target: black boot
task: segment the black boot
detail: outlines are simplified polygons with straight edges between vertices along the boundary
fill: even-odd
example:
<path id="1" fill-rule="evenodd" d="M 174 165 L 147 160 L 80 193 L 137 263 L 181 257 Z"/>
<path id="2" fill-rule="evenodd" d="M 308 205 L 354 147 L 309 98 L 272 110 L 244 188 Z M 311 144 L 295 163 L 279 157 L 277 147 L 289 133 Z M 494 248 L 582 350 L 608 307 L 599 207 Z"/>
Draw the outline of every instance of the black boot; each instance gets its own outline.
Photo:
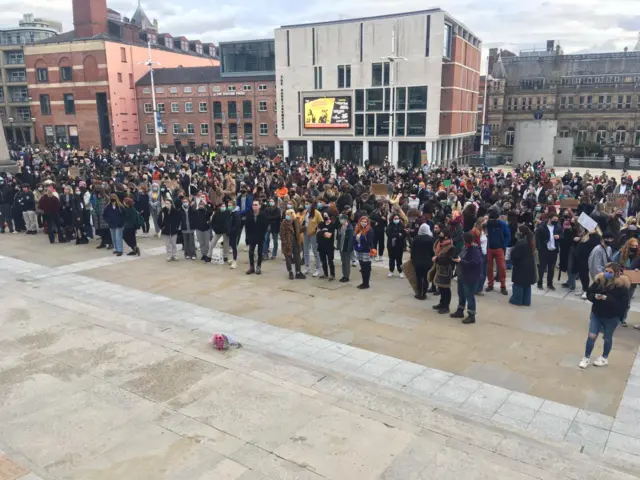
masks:
<path id="1" fill-rule="evenodd" d="M 453 318 L 464 318 L 464 309 L 458 308 L 455 313 L 450 314 L 450 317 Z"/>
<path id="2" fill-rule="evenodd" d="M 475 314 L 468 314 L 468 316 L 463 320 L 462 321 L 463 324 L 472 324 L 476 323 L 475 316 Z"/>

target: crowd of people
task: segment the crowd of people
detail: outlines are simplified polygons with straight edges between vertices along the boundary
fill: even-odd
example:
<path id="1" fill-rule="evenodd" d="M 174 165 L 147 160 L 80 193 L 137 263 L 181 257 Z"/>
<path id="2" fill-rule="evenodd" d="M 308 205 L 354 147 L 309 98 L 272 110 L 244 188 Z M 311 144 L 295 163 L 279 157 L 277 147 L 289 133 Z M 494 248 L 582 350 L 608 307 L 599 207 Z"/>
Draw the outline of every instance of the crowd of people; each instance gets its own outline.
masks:
<path id="1" fill-rule="evenodd" d="M 155 157 L 149 152 L 105 152 L 94 149 L 84 152 L 59 147 L 45 150 L 25 148 L 16 153 L 19 174 L 0 176 L 0 232 L 35 234 L 46 230 L 50 243 L 72 241 L 83 245 L 96 238 L 97 247 L 123 256 L 125 243 L 129 248 L 127 255 L 141 255 L 136 234 L 164 237 L 168 262 L 178 261 L 178 244 L 186 260 L 211 263 L 220 244 L 222 261 L 233 269 L 238 267 L 238 247 L 243 238 L 249 261 L 248 275 L 262 273 L 263 262 L 276 260 L 280 250 L 290 280 L 303 280 L 308 275 L 333 282 L 336 278 L 336 250 L 340 260 L 339 282 L 351 282 L 351 268 L 358 266 L 361 278 L 358 289 L 370 289 L 372 263 L 388 260 L 388 276 L 407 276 L 417 300 L 426 300 L 428 293 L 439 298 L 433 309 L 469 324 L 476 323 L 476 297 L 494 291 L 498 283 L 500 294 L 508 296 L 507 273 L 511 269 L 511 305 L 531 306 L 533 288 L 555 290 L 554 278 L 567 274 L 562 287 L 593 303 L 583 368 L 588 365 L 595 339 L 603 331 L 604 352 L 594 365 L 606 365 L 616 326 L 625 325 L 635 287 L 625 272 L 640 270 L 638 215 L 640 211 L 640 176 L 635 181 L 625 170 L 620 178 L 567 171 L 561 178 L 541 161 L 516 167 L 510 172 L 485 167 L 437 166 L 400 170 L 389 165 L 361 167 L 325 159 L 284 159 L 261 154 L 252 159 L 210 154 L 188 155 L 185 151 Z M 458 298 L 455 310 L 451 313 L 452 289 L 455 278 Z"/>

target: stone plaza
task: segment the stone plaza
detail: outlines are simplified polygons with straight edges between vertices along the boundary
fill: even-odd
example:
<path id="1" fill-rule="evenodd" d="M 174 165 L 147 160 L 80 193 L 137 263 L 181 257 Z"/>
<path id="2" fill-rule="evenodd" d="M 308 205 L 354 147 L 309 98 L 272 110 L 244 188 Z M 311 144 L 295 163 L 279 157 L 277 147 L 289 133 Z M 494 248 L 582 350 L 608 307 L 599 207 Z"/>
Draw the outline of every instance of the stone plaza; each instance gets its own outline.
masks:
<path id="1" fill-rule="evenodd" d="M 509 306 L 508 298 L 492 292 L 478 299 L 478 324 L 469 327 L 432 311 L 433 297 L 424 303 L 414 299 L 405 279 L 386 278 L 386 264 L 376 264 L 370 291 L 355 290 L 358 271 L 354 269 L 350 285 L 316 279 L 288 281 L 282 259 L 264 263 L 262 276 L 245 276 L 246 253 L 239 252 L 239 269 L 184 260 L 166 264 L 161 240 L 139 238 L 142 257 L 117 257 L 89 246 L 49 245 L 45 236 L 0 235 L 0 438 L 0 479 L 184 479 L 263 480 L 294 479 L 420 480 L 435 479 L 628 479 L 640 477 L 640 330 L 617 329 L 609 367 L 577 370 L 587 332 L 590 305 L 567 291 L 536 291 L 531 309 Z M 224 332 L 241 341 L 244 347 L 219 353 L 206 343 L 214 332 Z M 633 304 L 628 323 L 640 323 L 640 303 Z"/>

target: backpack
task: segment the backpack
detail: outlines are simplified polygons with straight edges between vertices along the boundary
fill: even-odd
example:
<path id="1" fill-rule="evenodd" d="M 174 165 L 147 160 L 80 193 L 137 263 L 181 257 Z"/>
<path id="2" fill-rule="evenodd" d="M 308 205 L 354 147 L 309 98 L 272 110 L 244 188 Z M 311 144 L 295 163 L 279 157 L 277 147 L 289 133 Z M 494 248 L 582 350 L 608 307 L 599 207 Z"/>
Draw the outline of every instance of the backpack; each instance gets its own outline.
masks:
<path id="1" fill-rule="evenodd" d="M 136 211 L 135 214 L 136 212 L 135 228 L 136 230 L 143 227 L 144 225 L 144 220 L 140 212 Z"/>

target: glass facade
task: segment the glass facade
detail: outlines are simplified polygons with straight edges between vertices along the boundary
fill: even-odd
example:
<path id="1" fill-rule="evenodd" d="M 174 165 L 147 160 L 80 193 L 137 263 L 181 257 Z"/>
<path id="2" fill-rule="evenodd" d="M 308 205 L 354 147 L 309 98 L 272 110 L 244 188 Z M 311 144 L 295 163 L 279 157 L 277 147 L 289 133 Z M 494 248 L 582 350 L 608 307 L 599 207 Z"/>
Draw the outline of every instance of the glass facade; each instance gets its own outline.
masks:
<path id="1" fill-rule="evenodd" d="M 256 41 L 220 43 L 219 50 L 222 75 L 226 76 L 273 73 L 275 72 L 275 45 L 274 40 L 260 40 Z"/>

